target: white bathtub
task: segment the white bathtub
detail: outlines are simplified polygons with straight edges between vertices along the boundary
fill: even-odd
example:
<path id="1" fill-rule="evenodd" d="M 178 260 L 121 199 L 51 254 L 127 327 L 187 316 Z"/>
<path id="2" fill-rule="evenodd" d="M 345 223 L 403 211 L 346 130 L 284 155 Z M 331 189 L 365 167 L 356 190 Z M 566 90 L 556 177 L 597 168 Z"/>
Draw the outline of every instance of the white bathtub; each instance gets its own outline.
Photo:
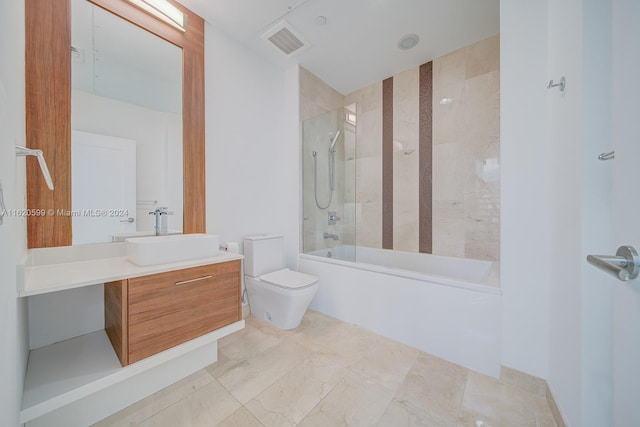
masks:
<path id="1" fill-rule="evenodd" d="M 501 361 L 501 290 L 491 283 L 491 262 L 350 246 L 343 246 L 299 255 L 299 270 L 319 277 L 318 291 L 310 308 L 347 322 L 359 325 L 367 329 L 466 367 L 499 378 Z M 358 262 L 339 260 L 345 257 L 352 259 L 355 254 Z"/>

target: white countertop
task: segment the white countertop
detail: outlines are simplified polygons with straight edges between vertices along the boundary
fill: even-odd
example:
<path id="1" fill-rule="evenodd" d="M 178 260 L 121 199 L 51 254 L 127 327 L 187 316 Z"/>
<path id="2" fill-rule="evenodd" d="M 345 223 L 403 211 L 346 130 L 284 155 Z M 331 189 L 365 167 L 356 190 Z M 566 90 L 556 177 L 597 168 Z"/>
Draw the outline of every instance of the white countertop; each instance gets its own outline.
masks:
<path id="1" fill-rule="evenodd" d="M 18 293 L 20 297 L 24 297 L 87 286 L 181 269 L 242 259 L 243 255 L 220 251 L 218 256 L 171 263 L 148 266 L 138 266 L 132 263 L 124 256 L 114 256 L 77 261 L 37 265 L 31 262 L 26 262 L 21 268 L 22 283 L 18 283 Z"/>

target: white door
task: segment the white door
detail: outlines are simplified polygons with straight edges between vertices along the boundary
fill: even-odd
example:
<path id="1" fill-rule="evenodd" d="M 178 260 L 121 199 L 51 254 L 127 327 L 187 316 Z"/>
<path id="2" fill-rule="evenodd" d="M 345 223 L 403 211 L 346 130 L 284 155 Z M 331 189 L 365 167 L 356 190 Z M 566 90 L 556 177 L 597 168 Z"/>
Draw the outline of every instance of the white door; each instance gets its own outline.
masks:
<path id="1" fill-rule="evenodd" d="M 613 0 L 612 88 L 613 145 L 615 149 L 614 171 L 613 210 L 616 246 L 629 245 L 640 251 L 640 66 L 640 0 Z M 640 278 L 626 282 L 617 281 L 614 290 L 613 325 L 614 396 L 614 423 L 615 427 L 640 426 Z M 609 248 L 610 252 L 615 252 L 615 248 Z"/>
<path id="2" fill-rule="evenodd" d="M 72 244 L 79 244 L 112 242 L 114 233 L 136 232 L 136 141 L 79 131 L 72 131 L 72 208 L 73 212 L 72 223 Z"/>

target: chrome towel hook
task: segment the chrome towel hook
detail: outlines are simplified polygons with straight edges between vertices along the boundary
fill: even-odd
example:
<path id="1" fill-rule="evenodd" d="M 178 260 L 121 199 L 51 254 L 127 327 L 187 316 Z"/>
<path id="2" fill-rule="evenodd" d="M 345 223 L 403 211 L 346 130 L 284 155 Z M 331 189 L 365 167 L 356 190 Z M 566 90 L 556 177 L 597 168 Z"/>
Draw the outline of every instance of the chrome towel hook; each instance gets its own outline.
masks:
<path id="1" fill-rule="evenodd" d="M 613 160 L 615 157 L 615 151 L 609 151 L 611 152 L 607 152 L 601 153 L 598 157 L 598 159 L 602 161 L 611 160 Z"/>
<path id="2" fill-rule="evenodd" d="M 566 88 L 566 79 L 563 75 L 558 83 L 554 83 L 554 80 L 550 80 L 548 84 L 547 89 L 550 89 L 554 87 L 559 87 L 560 92 L 564 92 Z"/>

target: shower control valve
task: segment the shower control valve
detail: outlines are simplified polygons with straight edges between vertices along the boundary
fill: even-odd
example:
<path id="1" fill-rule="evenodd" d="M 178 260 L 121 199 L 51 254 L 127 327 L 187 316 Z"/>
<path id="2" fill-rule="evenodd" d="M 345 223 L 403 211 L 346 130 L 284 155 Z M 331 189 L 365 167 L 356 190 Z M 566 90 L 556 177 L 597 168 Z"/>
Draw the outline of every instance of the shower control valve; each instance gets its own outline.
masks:
<path id="1" fill-rule="evenodd" d="M 337 212 L 335 211 L 329 211 L 328 214 L 328 225 L 335 225 L 341 218 L 337 216 Z"/>

